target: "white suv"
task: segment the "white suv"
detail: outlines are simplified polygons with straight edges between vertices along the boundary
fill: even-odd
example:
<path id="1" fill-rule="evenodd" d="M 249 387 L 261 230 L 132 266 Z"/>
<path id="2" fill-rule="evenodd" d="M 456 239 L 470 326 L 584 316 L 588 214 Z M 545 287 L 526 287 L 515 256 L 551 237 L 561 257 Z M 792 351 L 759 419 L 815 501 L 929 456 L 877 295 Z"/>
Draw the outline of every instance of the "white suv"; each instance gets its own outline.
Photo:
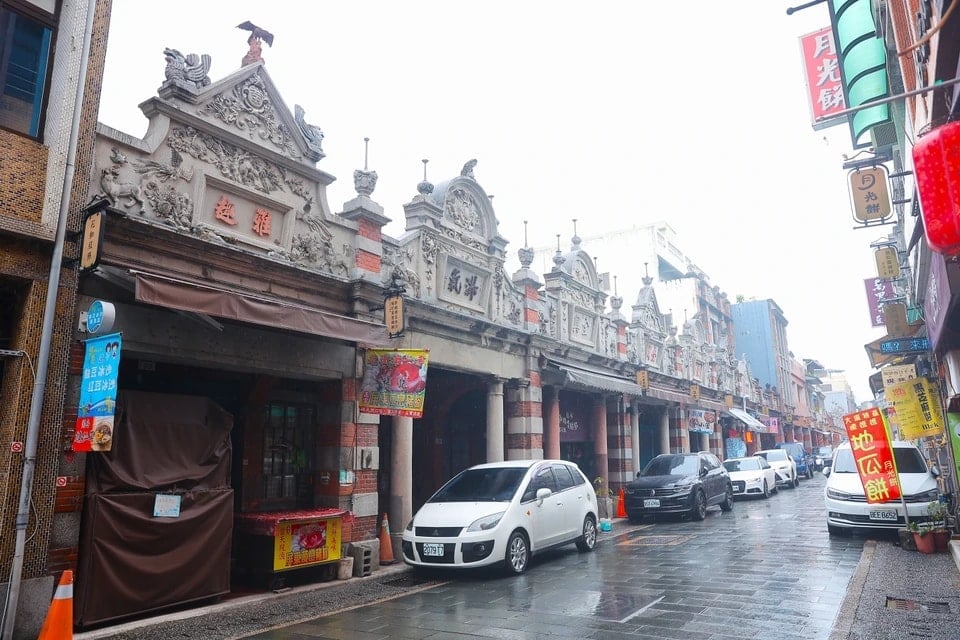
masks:
<path id="1" fill-rule="evenodd" d="M 867 503 L 865 494 L 849 442 L 845 442 L 835 449 L 831 467 L 825 467 L 823 471 L 827 478 L 825 489 L 825 504 L 828 530 L 831 535 L 848 535 L 855 530 L 886 529 L 898 529 L 906 526 L 901 499 L 879 503 Z M 908 441 L 893 441 L 892 445 L 908 515 L 911 521 L 923 522 L 928 520 L 927 503 L 938 500 L 940 494 L 936 478 L 940 472 L 935 466 L 928 467 L 918 447 Z"/>

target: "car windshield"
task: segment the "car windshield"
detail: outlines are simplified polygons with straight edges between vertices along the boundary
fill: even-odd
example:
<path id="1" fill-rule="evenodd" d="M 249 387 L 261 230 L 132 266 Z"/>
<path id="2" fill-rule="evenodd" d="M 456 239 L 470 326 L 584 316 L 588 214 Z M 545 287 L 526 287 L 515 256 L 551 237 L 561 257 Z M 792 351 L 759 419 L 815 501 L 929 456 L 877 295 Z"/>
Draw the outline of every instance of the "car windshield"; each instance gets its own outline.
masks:
<path id="1" fill-rule="evenodd" d="M 768 462 L 773 461 L 784 461 L 788 459 L 786 452 L 778 449 L 778 450 L 761 451 L 755 454 L 765 458 Z"/>
<path id="2" fill-rule="evenodd" d="M 733 459 L 724 461 L 723 465 L 727 470 L 728 472 L 745 471 L 754 471 L 760 469 L 760 463 L 754 458 L 744 458 L 742 459 Z"/>
<path id="3" fill-rule="evenodd" d="M 898 473 L 927 473 L 927 466 L 919 450 L 913 447 L 894 447 L 894 456 Z M 847 448 L 837 451 L 834 457 L 831 473 L 857 473 L 854 457 L 851 449 Z"/>
<path id="4" fill-rule="evenodd" d="M 779 446 L 779 448 L 786 451 L 791 455 L 795 457 L 802 457 L 804 454 L 803 450 L 802 445 L 794 443 L 784 443 Z"/>
<path id="5" fill-rule="evenodd" d="M 448 481 L 428 502 L 467 502 L 510 501 L 516 493 L 527 470 L 526 468 L 499 467 L 467 469 Z"/>
<path id="6" fill-rule="evenodd" d="M 818 451 L 819 455 L 822 456 L 830 456 L 832 452 L 832 448 L 829 446 L 821 446 Z"/>
<path id="7" fill-rule="evenodd" d="M 699 459 L 695 456 L 669 455 L 659 456 L 650 461 L 640 474 L 644 476 L 689 475 L 696 475 L 699 471 Z"/>

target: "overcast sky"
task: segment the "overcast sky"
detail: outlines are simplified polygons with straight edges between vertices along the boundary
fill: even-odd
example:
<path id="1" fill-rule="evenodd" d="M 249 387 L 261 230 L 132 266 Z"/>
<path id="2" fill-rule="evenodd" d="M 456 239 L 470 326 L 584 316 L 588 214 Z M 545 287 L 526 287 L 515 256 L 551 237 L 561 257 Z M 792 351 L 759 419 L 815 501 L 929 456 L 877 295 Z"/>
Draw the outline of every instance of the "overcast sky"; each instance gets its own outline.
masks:
<path id="1" fill-rule="evenodd" d="M 368 0 L 232 2 L 114 0 L 100 113 L 101 122 L 140 138 L 148 125 L 137 105 L 155 94 L 164 79 L 164 47 L 213 56 L 210 77 L 215 81 L 240 68 L 248 33 L 235 27 L 248 20 L 274 34 L 273 46 L 262 46 L 266 68 L 290 109 L 303 105 L 307 121 L 323 129 L 325 157 L 317 166 L 338 178 L 327 193 L 334 213 L 355 196 L 352 172 L 364 166 L 364 137 L 370 137 L 368 167 L 380 176 L 374 196 L 392 220 L 384 231 L 395 238 L 403 233 L 403 205 L 414 197 L 428 158 L 427 176 L 434 184 L 458 175 L 467 159 L 478 159 L 475 176 L 492 200 L 511 257 L 524 245 L 524 219 L 530 247 L 555 245 L 558 232 L 566 251 L 576 217 L 579 236 L 587 237 L 666 219 L 676 231 L 681 248 L 729 298 L 772 298 L 786 314 L 789 346 L 797 358 L 812 358 L 846 373 L 859 402 L 871 398 L 867 378 L 873 372 L 863 346 L 885 333 L 871 326 L 863 280 L 877 275 L 871 242 L 889 234 L 891 226 L 854 230 L 842 154 L 852 154 L 847 127 L 812 130 L 798 37 L 830 24 L 825 3 L 787 16 L 788 3 L 777 0 L 692 0 L 688 2 L 489 0 L 483 2 Z M 627 316 L 636 292 L 620 291 Z M 602 272 L 607 258 L 597 256 Z"/>

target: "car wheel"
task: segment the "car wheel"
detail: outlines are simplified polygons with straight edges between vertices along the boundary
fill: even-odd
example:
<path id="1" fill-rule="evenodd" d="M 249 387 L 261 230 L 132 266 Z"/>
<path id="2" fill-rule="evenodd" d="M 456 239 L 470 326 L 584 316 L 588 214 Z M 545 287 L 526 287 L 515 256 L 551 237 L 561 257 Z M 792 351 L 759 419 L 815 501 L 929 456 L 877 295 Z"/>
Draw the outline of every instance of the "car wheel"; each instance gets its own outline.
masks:
<path id="1" fill-rule="evenodd" d="M 639 524 L 643 522 L 644 516 L 641 514 L 636 514 L 632 515 L 628 514 L 628 519 L 631 524 Z"/>
<path id="2" fill-rule="evenodd" d="M 812 469 L 808 467 L 807 473 L 807 477 L 808 479 L 812 479 L 814 476 L 813 470 Z"/>
<path id="3" fill-rule="evenodd" d="M 828 524 L 827 526 L 829 535 L 839 537 L 849 537 L 852 535 L 852 531 L 848 529 Z"/>
<path id="4" fill-rule="evenodd" d="M 799 475 L 795 475 L 793 481 L 793 487 L 795 488 L 799 487 L 800 484 Z"/>
<path id="5" fill-rule="evenodd" d="M 514 531 L 508 540 L 505 559 L 505 566 L 508 572 L 515 574 L 520 574 L 524 572 L 529 564 L 530 556 L 530 552 L 526 538 L 523 533 L 519 531 Z"/>
<path id="6" fill-rule="evenodd" d="M 768 484 L 766 480 L 764 480 L 763 485 L 763 498 L 767 500 L 770 496 L 770 490 Z"/>
<path id="7" fill-rule="evenodd" d="M 691 500 L 692 502 L 690 514 L 693 520 L 701 521 L 705 519 L 707 506 L 705 496 L 702 490 L 698 489 L 694 493 Z"/>
<path id="8" fill-rule="evenodd" d="M 585 552 L 593 551 L 595 547 L 597 538 L 597 526 L 592 516 L 589 515 L 584 518 L 581 537 L 577 539 L 576 544 L 578 551 Z"/>
<path id="9" fill-rule="evenodd" d="M 732 511 L 734 504 L 733 497 L 733 493 L 732 486 L 728 485 L 727 484 L 724 501 L 720 503 L 721 510 L 725 512 Z"/>

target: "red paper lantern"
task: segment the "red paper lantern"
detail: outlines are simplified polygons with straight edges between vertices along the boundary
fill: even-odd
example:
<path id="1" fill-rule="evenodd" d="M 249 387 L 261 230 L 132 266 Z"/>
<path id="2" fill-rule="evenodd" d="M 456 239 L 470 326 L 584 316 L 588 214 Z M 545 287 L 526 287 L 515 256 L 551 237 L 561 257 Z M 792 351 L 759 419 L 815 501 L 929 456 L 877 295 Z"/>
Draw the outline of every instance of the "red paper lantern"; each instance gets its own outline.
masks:
<path id="1" fill-rule="evenodd" d="M 917 140 L 912 152 L 915 176 L 926 240 L 933 251 L 950 256 L 960 253 L 960 121 L 948 123 L 934 129 Z"/>

